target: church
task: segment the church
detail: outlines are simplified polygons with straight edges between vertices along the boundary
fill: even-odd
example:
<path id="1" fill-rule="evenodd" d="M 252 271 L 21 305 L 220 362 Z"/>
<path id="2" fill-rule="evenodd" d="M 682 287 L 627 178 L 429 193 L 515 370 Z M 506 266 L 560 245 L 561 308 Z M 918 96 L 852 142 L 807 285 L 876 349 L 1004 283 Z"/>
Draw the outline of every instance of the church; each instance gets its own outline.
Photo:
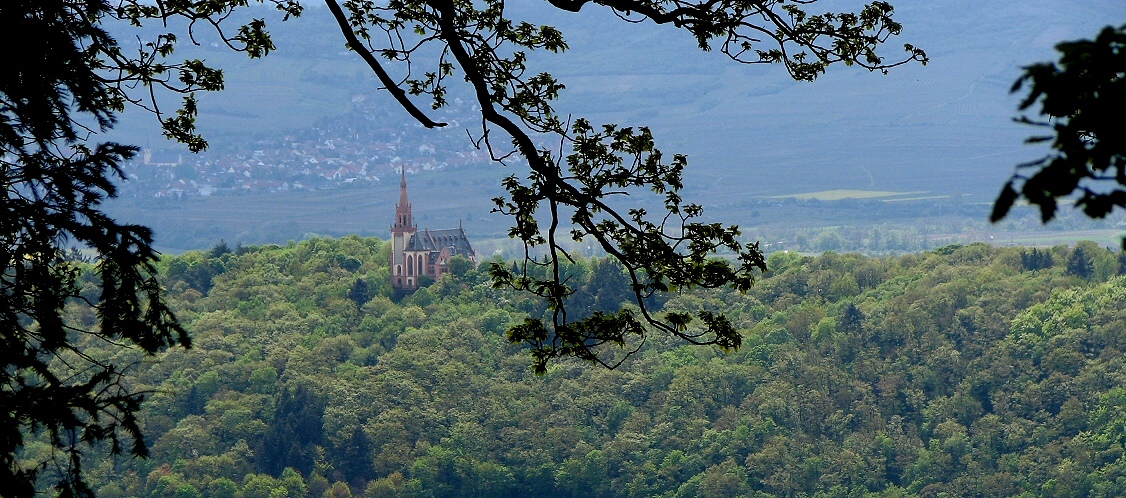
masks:
<path id="1" fill-rule="evenodd" d="M 395 220 L 391 227 L 392 247 L 390 256 L 391 284 L 395 291 L 401 295 L 410 295 L 419 288 L 420 278 L 425 277 L 435 281 L 448 271 L 446 266 L 452 256 L 462 256 L 476 265 L 475 253 L 460 223 L 458 228 L 434 230 L 424 229 L 420 232 L 412 221 L 411 207 L 406 193 L 405 168 L 401 175 L 399 199 L 395 211 Z"/>

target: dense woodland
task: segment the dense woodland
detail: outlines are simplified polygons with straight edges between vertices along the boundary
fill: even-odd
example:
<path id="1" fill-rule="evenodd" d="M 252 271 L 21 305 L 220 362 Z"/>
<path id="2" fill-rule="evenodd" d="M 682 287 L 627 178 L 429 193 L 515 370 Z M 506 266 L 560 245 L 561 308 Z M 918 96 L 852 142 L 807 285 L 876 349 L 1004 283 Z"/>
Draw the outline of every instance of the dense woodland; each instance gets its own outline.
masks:
<path id="1" fill-rule="evenodd" d="M 309 239 L 284 246 L 226 247 L 168 257 L 160 263 L 170 302 L 193 337 L 194 347 L 153 358 L 109 344 L 87 344 L 87 352 L 132 365 L 128 379 L 149 393 L 142 419 L 152 455 L 140 460 L 89 455 L 86 470 L 100 496 L 280 498 L 362 496 L 474 497 L 983 496 L 1122 496 L 1126 494 L 1126 281 L 1123 258 L 1092 243 L 1041 249 L 948 246 L 931 252 L 880 258 L 831 253 L 816 257 L 781 252 L 770 255 L 768 272 L 747 295 L 720 291 L 677 294 L 655 305 L 667 310 L 709 309 L 725 312 L 744 333 L 743 346 L 731 354 L 654 337 L 621 367 L 611 371 L 575 361 L 555 362 L 544 376 L 532 375 L 527 350 L 504 339 L 505 327 L 542 308 L 526 296 L 492 288 L 486 276 L 466 262 L 415 295 L 396 302 L 387 283 L 388 246 L 376 238 Z M 575 310 L 615 309 L 626 296 L 625 280 L 614 263 L 595 259 L 570 266 Z M 34 441 L 23 452 L 28 459 L 50 448 Z"/>

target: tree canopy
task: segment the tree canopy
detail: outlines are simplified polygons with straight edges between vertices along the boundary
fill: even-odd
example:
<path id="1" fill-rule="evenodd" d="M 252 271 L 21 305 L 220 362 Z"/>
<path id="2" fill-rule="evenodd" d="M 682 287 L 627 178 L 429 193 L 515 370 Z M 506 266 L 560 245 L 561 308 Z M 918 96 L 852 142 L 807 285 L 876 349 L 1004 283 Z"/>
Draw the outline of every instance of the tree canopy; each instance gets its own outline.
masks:
<path id="1" fill-rule="evenodd" d="M 1103 218 L 1116 207 L 1126 207 L 1126 127 L 1122 126 L 1122 116 L 1126 114 L 1126 25 L 1116 28 L 1107 26 L 1092 40 L 1080 40 L 1061 43 L 1055 47 L 1060 54 L 1058 63 L 1048 62 L 1029 65 L 1011 89 L 1015 93 L 1027 88 L 1027 94 L 1019 104 L 1022 112 L 1039 104 L 1038 118 L 1022 115 L 1017 121 L 1049 130 L 1049 134 L 1030 137 L 1028 143 L 1050 143 L 1053 150 L 1041 158 L 1021 165 L 1003 188 L 995 203 L 991 219 L 996 222 L 1006 215 L 1017 200 L 1022 198 L 1039 208 L 1042 221 L 1046 222 L 1055 217 L 1060 199 L 1077 194 L 1074 203 L 1090 218 Z"/>
<path id="2" fill-rule="evenodd" d="M 127 451 L 138 456 L 147 452 L 135 415 L 143 396 L 121 382 L 130 360 L 85 354 L 82 338 L 107 341 L 150 354 L 190 340 L 165 304 L 155 274 L 151 230 L 111 220 L 99 207 L 114 194 L 121 164 L 136 154 L 137 147 L 97 139 L 127 106 L 152 111 L 166 136 L 197 152 L 208 145 L 195 129 L 196 92 L 222 89 L 222 71 L 196 59 L 172 60 L 181 40 L 194 43 L 198 30 L 212 29 L 229 48 L 259 58 L 274 49 L 262 18 L 232 27 L 228 19 L 249 0 L 13 0 L 0 4 L 0 40 L 16 50 L 0 80 L 0 162 L 5 188 L 3 302 L 0 384 L 2 478 L 17 496 L 31 494 L 37 479 L 50 474 L 60 495 L 90 495 L 80 473 L 82 445 L 109 441 L 112 452 L 126 451 L 121 436 L 132 440 Z M 552 103 L 565 86 L 546 73 L 530 74 L 527 51 L 566 51 L 567 44 L 559 30 L 510 18 L 503 2 L 325 0 L 351 49 L 357 52 L 408 114 L 427 127 L 439 127 L 412 98 L 428 99 L 431 110 L 445 106 L 448 82 L 464 79 L 481 110 L 481 126 L 474 140 L 498 161 L 527 163 L 527 173 L 505 179 L 506 196 L 495 199 L 496 210 L 514 218 L 510 235 L 523 241 L 527 257 L 515 270 L 500 264 L 489 268 L 495 284 L 528 291 L 547 300 L 545 318 L 533 317 L 509 329 L 509 340 L 533 344 L 536 370 L 543 372 L 551 359 L 570 355 L 614 367 L 654 330 L 697 343 L 736 349 L 742 340 L 726 316 L 702 309 L 657 313 L 646 303 L 656 293 L 696 287 L 747 290 L 767 265 L 757 245 L 741 242 L 738 227 L 700 221 L 702 208 L 681 198 L 684 155 L 663 156 L 648 129 L 595 124 L 556 112 Z M 591 4 L 631 22 L 649 21 L 682 29 L 704 50 L 716 49 L 742 64 L 782 64 L 796 80 L 812 80 L 837 61 L 875 71 L 927 58 L 921 50 L 906 44 L 904 57 L 887 59 L 877 49 L 901 30 L 888 3 L 876 0 L 856 12 L 810 14 L 817 1 L 749 1 L 550 0 L 562 16 Z M 568 313 L 565 300 L 576 291 L 566 280 L 563 265 L 573 259 L 559 242 L 564 237 L 592 239 L 622 265 L 637 307 L 614 312 Z M 619 206 L 613 199 L 646 190 L 657 194 L 665 211 L 656 215 Z M 135 46 L 122 46 L 107 30 L 109 25 L 162 26 L 161 34 L 137 38 Z M 46 434 L 54 449 L 40 461 L 17 458 L 26 434 Z M 302 14 L 297 0 L 257 0 L 281 11 L 285 18 Z M 75 322 L 66 309 L 86 308 L 86 318 Z M 94 267 L 76 266 L 73 256 L 92 259 Z M 167 99 L 181 99 L 171 111 Z"/>
<path id="3" fill-rule="evenodd" d="M 349 294 L 357 279 L 382 283 L 388 276 L 387 242 L 348 235 L 339 239 L 310 239 L 281 246 L 255 246 L 214 257 L 201 250 L 168 257 L 159 264 L 170 304 L 193 334 L 193 350 L 176 349 L 139 367 L 133 381 L 155 394 L 142 413 L 152 457 L 125 461 L 100 454 L 86 468 L 100 496 L 284 496 L 447 497 L 739 497 L 1124 496 L 1126 451 L 1122 444 L 1126 425 L 1126 267 L 1113 252 L 1093 243 L 1032 249 L 974 244 L 880 258 L 829 252 L 813 258 L 792 252 L 771 253 L 768 272 L 745 294 L 726 289 L 679 292 L 660 304 L 665 311 L 702 307 L 727 314 L 743 333 L 744 347 L 730 355 L 658 334 L 616 371 L 568 358 L 554 361 L 540 377 L 528 369 L 526 349 L 508 344 L 503 329 L 543 310 L 543 304 L 519 291 L 492 288 L 484 269 L 444 275 L 422 293 L 394 302 L 386 285 L 358 309 Z M 630 296 L 597 284 L 608 279 L 624 284 L 624 272 L 613 260 L 577 258 L 564 269 L 577 289 L 575 306 L 615 306 Z M 217 269 L 209 292 L 196 290 L 192 267 Z M 1072 261 L 1087 260 L 1089 270 L 1079 276 Z"/>

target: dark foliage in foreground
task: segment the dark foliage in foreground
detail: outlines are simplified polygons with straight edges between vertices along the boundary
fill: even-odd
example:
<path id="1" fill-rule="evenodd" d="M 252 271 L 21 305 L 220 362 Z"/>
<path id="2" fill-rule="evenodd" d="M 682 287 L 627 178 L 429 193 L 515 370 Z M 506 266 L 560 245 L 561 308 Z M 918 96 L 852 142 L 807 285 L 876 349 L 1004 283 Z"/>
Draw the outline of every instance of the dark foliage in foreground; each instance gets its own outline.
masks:
<path id="1" fill-rule="evenodd" d="M 1050 143 L 1052 151 L 1043 158 L 1021 165 L 996 200 L 992 216 L 993 221 L 1001 220 L 1020 197 L 1039 208 L 1042 221 L 1047 222 L 1055 217 L 1059 200 L 1077 194 L 1075 205 L 1091 218 L 1104 218 L 1116 207 L 1126 207 L 1126 127 L 1122 126 L 1122 116 L 1126 114 L 1126 24 L 1118 28 L 1106 27 L 1092 40 L 1080 40 L 1061 43 L 1055 48 L 1060 52 L 1060 61 L 1035 64 L 1024 69 L 1024 75 L 1013 85 L 1012 92 L 1022 91 L 1027 85 L 1028 92 L 1019 105 L 1022 112 L 1038 104 L 1037 119 L 1021 116 L 1020 122 L 1049 130 L 1049 134 L 1030 137 L 1028 143 Z"/>

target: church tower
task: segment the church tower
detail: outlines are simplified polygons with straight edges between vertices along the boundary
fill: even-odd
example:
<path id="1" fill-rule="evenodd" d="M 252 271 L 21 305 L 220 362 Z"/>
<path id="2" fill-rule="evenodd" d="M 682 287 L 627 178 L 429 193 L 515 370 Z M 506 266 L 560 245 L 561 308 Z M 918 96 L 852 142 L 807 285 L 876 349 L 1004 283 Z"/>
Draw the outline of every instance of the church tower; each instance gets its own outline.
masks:
<path id="1" fill-rule="evenodd" d="M 406 192 L 405 168 L 401 173 L 399 200 L 395 210 L 395 219 L 391 227 L 392 249 L 390 256 L 390 278 L 392 286 L 399 296 L 410 295 L 423 285 L 436 281 L 449 271 L 449 263 L 452 257 L 458 256 L 469 260 L 472 265 L 476 265 L 475 253 L 460 223 L 458 228 L 433 230 L 427 229 L 420 232 L 413 222 L 411 208 Z"/>
<path id="2" fill-rule="evenodd" d="M 401 168 L 401 175 L 399 199 L 395 211 L 395 220 L 391 227 L 392 243 L 392 250 L 390 256 L 391 284 L 395 289 L 410 290 L 417 288 L 417 278 L 414 261 L 407 261 L 406 249 L 409 242 L 417 231 L 413 223 L 410 204 L 407 197 L 405 177 L 405 168 Z"/>

